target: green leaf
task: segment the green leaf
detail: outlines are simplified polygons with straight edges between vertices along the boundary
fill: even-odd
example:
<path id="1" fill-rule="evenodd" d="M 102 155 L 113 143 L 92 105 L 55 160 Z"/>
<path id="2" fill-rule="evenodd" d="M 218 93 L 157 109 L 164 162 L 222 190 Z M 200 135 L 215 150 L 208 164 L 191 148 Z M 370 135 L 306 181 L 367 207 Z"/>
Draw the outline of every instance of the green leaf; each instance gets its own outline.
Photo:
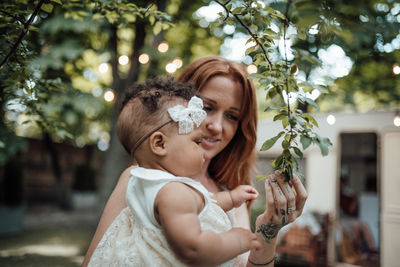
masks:
<path id="1" fill-rule="evenodd" d="M 261 151 L 265 151 L 271 148 L 276 142 L 283 134 L 284 133 L 283 131 L 281 132 L 276 136 L 269 139 L 264 142 L 260 150 Z"/>
<path id="2" fill-rule="evenodd" d="M 281 144 L 282 148 L 285 149 L 289 148 L 290 144 L 287 140 L 283 140 Z"/>
<path id="3" fill-rule="evenodd" d="M 304 101 L 318 110 L 320 109 L 318 104 L 311 99 L 310 98 L 306 98 L 303 100 L 306 100 Z"/>
<path id="4" fill-rule="evenodd" d="M 230 12 L 233 14 L 240 14 L 241 13 L 243 8 L 242 7 L 238 7 L 234 9 Z"/>
<path id="5" fill-rule="evenodd" d="M 279 168 L 282 165 L 283 161 L 283 156 L 281 155 L 279 156 L 271 162 L 271 166 L 275 169 Z"/>
<path id="6" fill-rule="evenodd" d="M 289 125 L 289 120 L 287 116 L 284 116 L 286 117 L 282 119 L 282 124 L 284 128 L 287 128 Z"/>
<path id="7" fill-rule="evenodd" d="M 246 49 L 245 54 L 246 55 L 247 55 L 252 52 L 256 49 L 257 45 L 253 46 L 252 46 Z"/>
<path id="8" fill-rule="evenodd" d="M 264 111 L 264 112 L 268 112 L 274 110 L 278 110 L 282 107 L 276 106 L 268 106 Z"/>
<path id="9" fill-rule="evenodd" d="M 60 5 L 64 5 L 63 4 L 61 0 L 51 0 L 51 2 L 56 3 Z"/>
<path id="10" fill-rule="evenodd" d="M 155 22 L 155 18 L 154 15 L 150 15 L 148 18 L 149 21 L 152 26 Z"/>
<path id="11" fill-rule="evenodd" d="M 320 149 L 322 155 L 325 156 L 328 154 L 328 148 L 325 144 L 320 142 L 321 141 L 318 141 L 316 142 Z"/>
<path id="12" fill-rule="evenodd" d="M 276 33 L 276 32 L 268 28 L 264 30 L 263 33 L 263 34 L 270 35 L 275 35 Z"/>
<path id="13" fill-rule="evenodd" d="M 153 34 L 156 35 L 160 33 L 162 29 L 162 23 L 159 21 L 157 21 L 154 26 L 153 29 Z"/>
<path id="14" fill-rule="evenodd" d="M 302 117 L 305 118 L 305 119 L 313 124 L 317 127 L 319 127 L 319 126 L 316 120 L 315 119 L 315 118 L 308 114 L 302 114 Z"/>
<path id="15" fill-rule="evenodd" d="M 312 139 L 310 137 L 306 136 L 301 136 L 300 139 L 300 141 L 303 147 L 303 150 L 307 149 L 311 144 L 312 143 Z"/>
<path id="16" fill-rule="evenodd" d="M 281 120 L 288 117 L 286 116 L 288 115 L 281 113 L 276 115 L 275 115 L 273 119 L 273 121 Z"/>
<path id="17" fill-rule="evenodd" d="M 319 147 L 321 151 L 321 154 L 324 156 L 328 155 L 329 150 L 328 149 L 329 146 L 332 146 L 332 144 L 329 139 L 330 138 L 325 138 L 318 136 L 314 140 L 314 141 Z"/>
<path id="18" fill-rule="evenodd" d="M 303 155 L 302 151 L 298 148 L 297 147 L 293 147 L 293 149 L 296 155 L 298 155 L 300 159 L 303 159 Z"/>
<path id="19" fill-rule="evenodd" d="M 43 4 L 41 7 L 41 9 L 47 13 L 51 13 L 53 9 L 53 5 L 51 4 Z"/>

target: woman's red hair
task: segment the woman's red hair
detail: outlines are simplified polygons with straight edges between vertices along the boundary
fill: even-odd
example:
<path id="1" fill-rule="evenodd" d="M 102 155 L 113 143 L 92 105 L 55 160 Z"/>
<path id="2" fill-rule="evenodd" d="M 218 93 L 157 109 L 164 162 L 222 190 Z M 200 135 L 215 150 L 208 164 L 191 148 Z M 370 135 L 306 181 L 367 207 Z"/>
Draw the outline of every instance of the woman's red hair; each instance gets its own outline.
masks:
<path id="1" fill-rule="evenodd" d="M 228 145 L 217 155 L 212 159 L 208 170 L 210 175 L 221 185 L 226 185 L 230 190 L 239 185 L 247 184 L 251 184 L 251 170 L 256 160 L 256 154 L 255 150 L 257 125 L 257 106 L 255 90 L 254 86 L 248 78 L 248 73 L 243 65 L 217 56 L 209 56 L 197 60 L 188 65 L 180 74 L 177 78 L 177 81 L 184 82 L 190 81 L 194 83 L 196 90 L 200 92 L 204 86 L 212 77 L 219 76 L 228 77 L 241 84 L 243 91 L 242 107 L 239 125 L 236 133 Z"/>

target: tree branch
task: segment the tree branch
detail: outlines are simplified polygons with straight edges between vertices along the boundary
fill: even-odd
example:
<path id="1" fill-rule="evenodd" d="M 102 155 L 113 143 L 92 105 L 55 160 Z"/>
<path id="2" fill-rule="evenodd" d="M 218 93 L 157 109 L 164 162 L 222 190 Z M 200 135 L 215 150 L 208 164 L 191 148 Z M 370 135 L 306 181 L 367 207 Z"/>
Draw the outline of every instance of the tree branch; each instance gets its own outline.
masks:
<path id="1" fill-rule="evenodd" d="M 234 14 L 233 14 L 226 8 L 226 4 L 224 4 L 217 0 L 214 0 L 225 9 L 228 14 L 229 17 L 229 13 L 230 14 L 235 17 L 235 18 L 246 30 L 255 42 L 259 45 L 263 52 L 264 56 L 266 59 L 271 68 L 271 70 L 273 66 L 264 47 L 258 39 L 258 37 L 252 32 L 250 28 L 245 25 L 239 17 L 238 15 Z M 229 3 L 230 1 L 226 2 Z"/>
<path id="2" fill-rule="evenodd" d="M 45 0 L 40 0 L 38 4 L 36 6 L 34 11 L 26 23 L 24 23 L 24 29 L 21 33 L 19 37 L 12 47 L 9 52 L 3 60 L 1 61 L 0 66 L 0 71 L 2 67 L 5 63 L 6 63 L 9 58 L 17 49 L 19 45 L 22 41 L 29 29 L 29 27 L 40 10 Z"/>
<path id="3" fill-rule="evenodd" d="M 0 10 L 1 13 L 3 13 L 8 16 L 11 17 L 19 22 L 23 25 L 25 25 L 25 22 L 21 20 L 21 19 L 14 15 L 6 11 L 2 10 Z"/>

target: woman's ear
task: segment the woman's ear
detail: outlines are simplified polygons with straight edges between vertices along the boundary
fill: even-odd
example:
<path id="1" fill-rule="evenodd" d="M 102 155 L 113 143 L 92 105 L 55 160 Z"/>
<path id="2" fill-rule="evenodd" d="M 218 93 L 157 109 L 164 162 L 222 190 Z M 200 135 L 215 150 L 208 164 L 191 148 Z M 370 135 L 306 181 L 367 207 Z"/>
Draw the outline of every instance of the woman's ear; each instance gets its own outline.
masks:
<path id="1" fill-rule="evenodd" d="M 159 156 L 165 156 L 166 154 L 167 153 L 165 144 L 167 139 L 166 135 L 159 131 L 155 131 L 149 138 L 149 143 L 151 151 L 155 154 Z"/>

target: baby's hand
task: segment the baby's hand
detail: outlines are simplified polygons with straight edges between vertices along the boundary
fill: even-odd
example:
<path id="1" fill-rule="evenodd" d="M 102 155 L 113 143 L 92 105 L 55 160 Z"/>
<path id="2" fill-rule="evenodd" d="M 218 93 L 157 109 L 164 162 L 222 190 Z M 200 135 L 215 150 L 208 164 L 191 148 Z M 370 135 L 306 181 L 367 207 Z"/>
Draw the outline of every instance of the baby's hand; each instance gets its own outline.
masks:
<path id="1" fill-rule="evenodd" d="M 249 185 L 241 185 L 230 191 L 230 195 L 232 200 L 233 206 L 234 207 L 238 207 L 244 202 L 248 205 L 257 198 L 259 194 L 255 188 Z"/>
<path id="2" fill-rule="evenodd" d="M 248 229 L 236 227 L 237 228 L 232 228 L 230 231 L 237 235 L 239 244 L 240 246 L 241 253 L 247 252 L 249 250 L 253 249 L 257 250 L 257 249 L 261 248 L 261 242 L 257 240 L 257 236 L 249 230 Z"/>

